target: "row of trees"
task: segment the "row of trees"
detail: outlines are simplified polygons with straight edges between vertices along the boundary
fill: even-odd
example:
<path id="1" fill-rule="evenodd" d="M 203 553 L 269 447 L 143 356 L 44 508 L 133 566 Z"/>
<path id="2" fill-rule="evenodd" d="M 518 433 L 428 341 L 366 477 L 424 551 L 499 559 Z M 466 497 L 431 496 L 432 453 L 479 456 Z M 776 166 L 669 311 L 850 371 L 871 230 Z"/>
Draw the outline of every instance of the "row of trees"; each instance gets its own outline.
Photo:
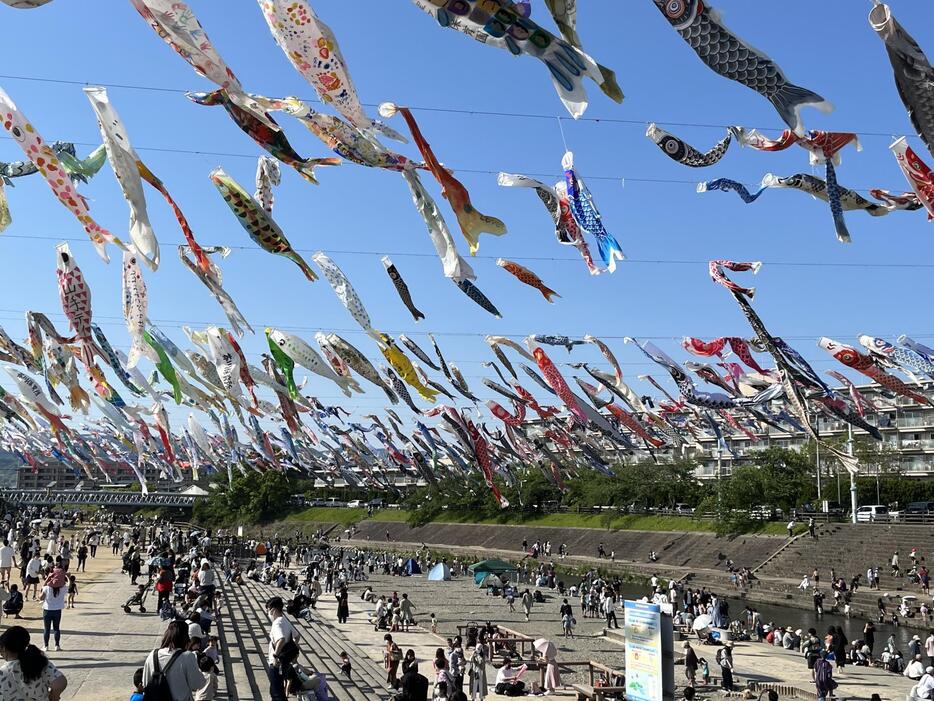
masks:
<path id="1" fill-rule="evenodd" d="M 596 506 L 612 507 L 610 513 L 670 509 L 682 503 L 700 512 L 714 514 L 723 532 L 744 530 L 768 507 L 788 513 L 805 505 L 817 506 L 816 456 L 813 449 L 798 450 L 771 448 L 748 455 L 749 462 L 733 466 L 731 475 L 701 482 L 694 477 L 695 463 L 685 460 L 668 463 L 643 462 L 611 466 L 612 476 L 589 469 L 567 479 L 564 491 L 554 484 L 552 476 L 536 466 L 525 467 L 509 481 L 496 477 L 498 487 L 512 507 L 503 511 L 492 497 L 491 490 L 478 473 L 448 478 L 411 492 L 402 502 L 412 525 L 421 525 L 443 516 L 466 520 L 511 520 L 543 514 L 560 506 L 589 509 Z M 399 500 L 401 496 L 350 488 L 315 488 L 311 480 L 274 471 L 237 475 L 229 486 L 225 476 L 218 476 L 209 497 L 196 505 L 194 516 L 198 523 L 213 526 L 265 522 L 285 516 L 293 508 L 291 497 L 300 494 L 315 498 Z M 897 472 L 897 453 L 872 443 L 856 443 L 855 451 L 862 465 L 878 467 L 881 474 L 861 477 L 857 481 L 859 503 L 905 504 L 912 501 L 934 500 L 934 481 L 909 479 Z M 837 467 L 828 459 L 823 461 L 823 499 L 837 500 L 833 472 Z M 848 479 L 844 474 L 842 494 L 848 494 Z"/>

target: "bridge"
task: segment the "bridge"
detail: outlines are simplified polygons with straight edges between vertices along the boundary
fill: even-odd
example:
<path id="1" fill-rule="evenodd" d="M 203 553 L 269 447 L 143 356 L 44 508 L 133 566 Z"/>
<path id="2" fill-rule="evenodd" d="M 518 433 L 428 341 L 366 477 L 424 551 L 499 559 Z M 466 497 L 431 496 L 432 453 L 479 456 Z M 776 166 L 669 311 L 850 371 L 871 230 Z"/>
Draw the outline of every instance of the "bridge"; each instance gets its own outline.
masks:
<path id="1" fill-rule="evenodd" d="M 131 492 L 103 490 L 77 490 L 43 489 L 30 490 L 14 489 L 0 490 L 0 499 L 11 505 L 39 505 L 66 504 L 120 507 L 165 507 L 191 509 L 200 496 L 169 493 L 151 492 L 145 496 L 139 492 Z"/>

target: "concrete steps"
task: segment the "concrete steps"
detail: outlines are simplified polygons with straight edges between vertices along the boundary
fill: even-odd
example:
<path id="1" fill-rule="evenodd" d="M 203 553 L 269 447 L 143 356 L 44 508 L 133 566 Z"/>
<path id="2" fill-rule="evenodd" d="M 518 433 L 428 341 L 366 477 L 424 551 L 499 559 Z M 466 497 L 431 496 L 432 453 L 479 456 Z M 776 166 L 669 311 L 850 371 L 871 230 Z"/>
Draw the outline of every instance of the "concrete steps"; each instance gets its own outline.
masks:
<path id="1" fill-rule="evenodd" d="M 330 697 L 336 701 L 388 701 L 392 695 L 383 682 L 384 674 L 357 646 L 344 638 L 336 627 L 319 617 L 315 617 L 310 624 L 302 619 L 297 621 L 290 618 L 300 637 L 300 663 L 309 668 L 326 674 Z M 271 596 L 281 596 L 286 600 L 291 592 L 248 580 L 243 586 L 232 584 L 227 587 L 232 610 L 236 610 L 235 623 L 242 638 L 243 660 L 250 694 L 241 693 L 240 699 L 268 697 L 268 684 L 266 680 L 268 634 L 270 625 L 264 604 Z M 347 651 L 353 665 L 352 680 L 340 675 L 339 651 Z"/>

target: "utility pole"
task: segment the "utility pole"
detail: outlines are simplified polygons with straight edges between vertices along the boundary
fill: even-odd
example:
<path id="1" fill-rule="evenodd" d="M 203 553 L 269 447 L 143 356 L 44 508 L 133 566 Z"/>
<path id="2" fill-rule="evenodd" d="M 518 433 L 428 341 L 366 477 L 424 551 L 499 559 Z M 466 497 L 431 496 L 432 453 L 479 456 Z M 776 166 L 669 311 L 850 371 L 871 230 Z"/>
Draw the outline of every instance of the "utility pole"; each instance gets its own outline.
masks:
<path id="1" fill-rule="evenodd" d="M 855 471 L 851 471 L 850 476 L 851 515 L 851 522 L 855 524 L 857 521 L 857 494 L 856 475 Z M 848 424 L 848 454 L 852 457 L 854 453 L 853 434 L 853 429 L 852 424 Z"/>
<path id="2" fill-rule="evenodd" d="M 820 451 L 820 444 L 819 440 L 815 440 L 816 454 L 816 464 L 817 486 L 817 494 L 818 508 L 820 508 L 822 501 L 822 487 L 821 474 Z M 819 439 L 819 424 L 817 424 L 816 432 Z"/>

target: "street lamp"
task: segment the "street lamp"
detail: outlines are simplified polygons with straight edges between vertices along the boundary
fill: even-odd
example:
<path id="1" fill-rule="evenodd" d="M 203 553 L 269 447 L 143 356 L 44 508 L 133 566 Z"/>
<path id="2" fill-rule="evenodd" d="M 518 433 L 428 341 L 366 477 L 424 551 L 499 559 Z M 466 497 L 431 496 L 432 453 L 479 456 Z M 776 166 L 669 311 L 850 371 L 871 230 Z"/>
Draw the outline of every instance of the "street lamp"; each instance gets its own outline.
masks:
<path id="1" fill-rule="evenodd" d="M 857 494 L 856 475 L 855 471 L 850 471 L 850 485 L 851 507 L 851 523 L 857 523 Z M 853 436 L 853 429 L 852 424 L 848 424 L 848 454 L 852 457 L 854 453 Z"/>

